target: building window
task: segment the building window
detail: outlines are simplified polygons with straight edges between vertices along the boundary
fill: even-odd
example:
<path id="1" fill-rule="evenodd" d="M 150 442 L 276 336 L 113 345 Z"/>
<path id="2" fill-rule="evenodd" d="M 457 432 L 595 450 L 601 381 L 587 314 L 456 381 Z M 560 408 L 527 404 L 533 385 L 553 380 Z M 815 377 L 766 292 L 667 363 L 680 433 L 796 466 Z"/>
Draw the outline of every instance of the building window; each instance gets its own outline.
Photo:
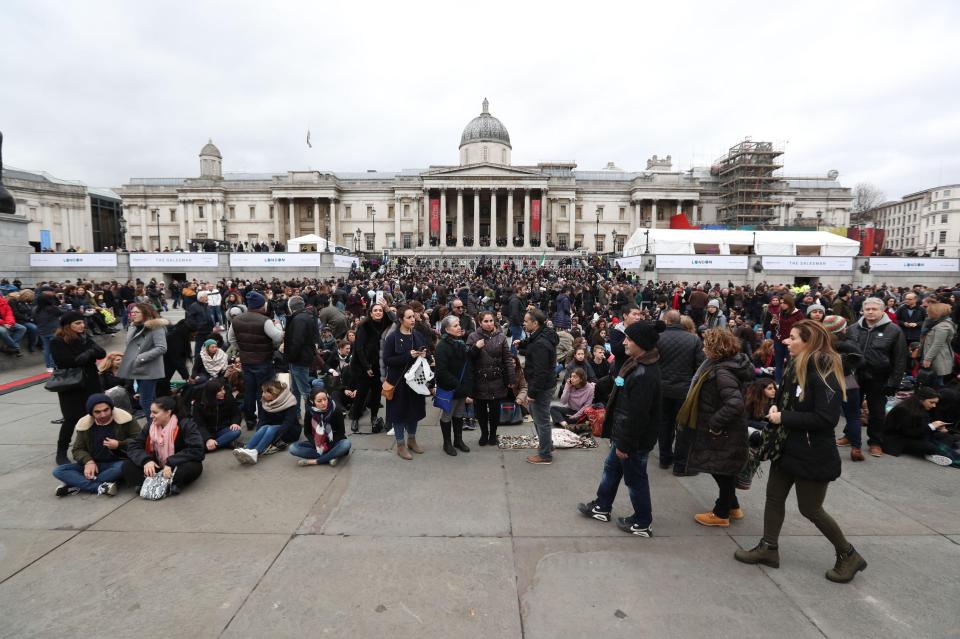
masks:
<path id="1" fill-rule="evenodd" d="M 946 242 L 947 236 L 947 231 L 940 231 L 939 234 L 939 243 L 941 243 Z"/>
<path id="2" fill-rule="evenodd" d="M 394 218 L 395 216 L 395 209 L 394 205 L 388 205 L 388 218 Z"/>
<path id="3" fill-rule="evenodd" d="M 351 251 L 354 244 L 354 237 L 352 233 L 344 233 L 342 236 L 342 246 L 347 247 L 351 247 Z"/>
<path id="4" fill-rule="evenodd" d="M 159 209 L 152 209 L 151 212 L 150 221 L 154 223 L 160 222 L 159 221 Z"/>
<path id="5" fill-rule="evenodd" d="M 581 220 L 582 218 L 582 206 L 577 206 L 575 209 L 576 220 Z"/>
<path id="6" fill-rule="evenodd" d="M 619 219 L 620 221 L 624 221 L 626 217 L 626 208 L 624 207 L 620 207 L 619 210 Z"/>
<path id="7" fill-rule="evenodd" d="M 387 233 L 385 238 L 385 242 L 384 247 L 394 249 L 397 248 L 395 242 L 395 235 L 392 233 Z"/>
<path id="8" fill-rule="evenodd" d="M 564 233 L 559 233 L 557 236 L 557 246 L 558 250 L 567 250 L 568 244 L 568 234 Z"/>
<path id="9" fill-rule="evenodd" d="M 272 204 L 269 208 L 269 219 L 273 221 L 275 213 L 275 208 Z"/>
<path id="10" fill-rule="evenodd" d="M 488 147 L 484 145 L 484 146 L 481 147 L 481 161 L 483 162 L 487 162 L 488 160 Z"/>
<path id="11" fill-rule="evenodd" d="M 657 213 L 657 220 L 661 222 L 664 218 L 664 214 L 663 210 L 658 208 Z"/>
<path id="12" fill-rule="evenodd" d="M 367 213 L 367 218 L 369 219 L 375 215 L 375 210 L 373 205 L 367 205 L 366 209 Z"/>
<path id="13" fill-rule="evenodd" d="M 371 251 L 375 250 L 374 245 L 374 235 L 371 233 L 367 233 L 365 236 L 365 241 L 366 251 Z"/>
<path id="14" fill-rule="evenodd" d="M 567 206 L 565 205 L 561 205 L 560 208 L 560 218 L 563 219 L 567 219 Z"/>
<path id="15" fill-rule="evenodd" d="M 408 204 L 403 204 L 403 217 L 409 218 L 410 216 L 410 205 Z"/>
<path id="16" fill-rule="evenodd" d="M 604 251 L 604 235 L 598 235 L 595 237 L 595 241 L 596 251 L 599 253 Z"/>
<path id="17" fill-rule="evenodd" d="M 177 250 L 180 246 L 180 240 L 179 236 L 171 236 L 169 239 L 169 245 L 171 250 Z"/>
<path id="18" fill-rule="evenodd" d="M 412 249 L 412 233 L 402 233 L 402 247 L 405 249 Z"/>
<path id="19" fill-rule="evenodd" d="M 349 205 L 345 205 L 344 208 L 344 218 L 346 219 L 351 218 L 351 206 Z"/>
<path id="20" fill-rule="evenodd" d="M 948 216 L 947 214 L 943 214 L 942 216 L 941 214 L 941 223 L 945 223 L 944 224 L 948 222 Z"/>
<path id="21" fill-rule="evenodd" d="M 950 203 L 948 202 L 943 202 L 942 205 L 942 209 L 949 209 L 950 207 Z"/>
<path id="22" fill-rule="evenodd" d="M 941 257 L 945 256 L 945 250 L 943 249 L 939 249 L 937 253 L 938 256 Z"/>
<path id="23" fill-rule="evenodd" d="M 197 207 L 198 215 L 198 219 L 204 219 L 204 208 L 201 204 Z"/>
<path id="24" fill-rule="evenodd" d="M 248 234 L 247 241 L 251 243 L 257 243 L 258 241 L 258 234 Z"/>
<path id="25" fill-rule="evenodd" d="M 951 191 L 952 190 L 948 189 L 943 192 L 944 197 L 948 197 L 951 195 Z"/>
<path id="26" fill-rule="evenodd" d="M 236 217 L 235 206 L 232 205 L 228 207 L 228 211 L 229 219 L 233 220 L 237 218 Z"/>
<path id="27" fill-rule="evenodd" d="M 175 208 L 171 208 L 170 210 L 169 208 L 170 218 L 170 222 L 176 222 L 177 220 L 177 211 Z"/>
<path id="28" fill-rule="evenodd" d="M 249 208 L 249 219 L 253 220 L 256 216 L 256 209 L 255 205 L 250 205 Z"/>

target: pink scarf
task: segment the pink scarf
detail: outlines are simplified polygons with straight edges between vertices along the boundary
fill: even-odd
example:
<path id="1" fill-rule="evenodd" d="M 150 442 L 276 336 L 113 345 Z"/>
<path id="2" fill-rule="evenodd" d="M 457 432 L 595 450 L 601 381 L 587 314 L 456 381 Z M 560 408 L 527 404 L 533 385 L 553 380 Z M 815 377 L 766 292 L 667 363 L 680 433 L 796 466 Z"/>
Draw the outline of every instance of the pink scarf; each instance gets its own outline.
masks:
<path id="1" fill-rule="evenodd" d="M 178 421 L 176 415 L 172 415 L 166 426 L 160 427 L 155 420 L 151 424 L 147 449 L 148 454 L 153 450 L 161 466 L 165 466 L 167 458 L 175 453 L 175 442 L 178 432 Z"/>

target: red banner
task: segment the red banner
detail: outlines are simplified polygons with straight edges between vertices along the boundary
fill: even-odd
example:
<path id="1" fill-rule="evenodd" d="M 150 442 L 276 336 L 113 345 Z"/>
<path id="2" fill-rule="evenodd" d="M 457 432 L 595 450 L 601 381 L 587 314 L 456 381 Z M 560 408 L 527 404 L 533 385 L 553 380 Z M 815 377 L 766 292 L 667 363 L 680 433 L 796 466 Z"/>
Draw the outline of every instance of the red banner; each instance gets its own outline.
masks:
<path id="1" fill-rule="evenodd" d="M 440 199 L 430 199 L 430 235 L 436 237 L 440 236 Z"/>
<path id="2" fill-rule="evenodd" d="M 541 231 L 541 199 L 533 199 L 531 202 L 531 232 L 535 235 L 539 235 Z"/>

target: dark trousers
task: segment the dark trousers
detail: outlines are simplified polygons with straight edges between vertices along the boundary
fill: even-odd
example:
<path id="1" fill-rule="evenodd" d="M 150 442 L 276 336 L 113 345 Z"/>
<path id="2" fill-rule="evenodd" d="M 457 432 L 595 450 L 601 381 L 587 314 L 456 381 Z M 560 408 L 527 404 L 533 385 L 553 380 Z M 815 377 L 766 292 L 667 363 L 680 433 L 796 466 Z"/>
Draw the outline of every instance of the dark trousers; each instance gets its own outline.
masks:
<path id="1" fill-rule="evenodd" d="M 772 545 L 777 545 L 785 514 L 785 503 L 791 489 L 795 486 L 799 510 L 802 515 L 813 523 L 834 546 L 838 552 L 847 552 L 850 546 L 836 522 L 822 507 L 830 482 L 801 479 L 781 469 L 775 462 L 770 468 L 766 494 L 763 540 Z"/>
<path id="2" fill-rule="evenodd" d="M 725 519 L 729 518 L 730 509 L 737 509 L 740 507 L 736 494 L 736 477 L 731 475 L 712 475 L 719 488 L 719 494 L 714 506 L 713 513 L 718 517 Z"/>
<path id="3" fill-rule="evenodd" d="M 565 405 L 551 405 L 550 410 L 551 419 L 552 423 L 558 426 L 562 422 L 566 420 L 577 412 Z"/>
<path id="4" fill-rule="evenodd" d="M 670 398 L 661 396 L 661 418 L 658 436 L 658 447 L 660 464 L 665 466 L 672 464 L 679 470 L 685 469 L 687 453 L 683 448 L 681 437 L 676 439 L 676 451 L 674 447 L 677 415 L 684 402 L 684 398 Z"/>
<path id="5" fill-rule="evenodd" d="M 871 380 L 860 384 L 861 395 L 866 399 L 869 415 L 867 428 L 868 446 L 882 446 L 882 435 L 885 418 L 887 397 L 884 391 L 885 381 Z"/>
<path id="6" fill-rule="evenodd" d="M 475 400 L 475 407 L 477 420 L 480 428 L 482 437 L 494 438 L 495 444 L 500 415 L 500 405 L 502 400 L 498 399 L 491 400 Z"/>
<path id="7" fill-rule="evenodd" d="M 202 473 L 202 463 L 197 461 L 183 462 L 175 468 L 175 473 L 173 479 L 173 483 L 182 488 L 196 480 Z M 137 487 L 143 483 L 145 477 L 143 473 L 143 468 L 135 464 L 129 460 L 124 460 L 122 469 L 124 480 L 129 486 Z M 157 472 L 162 472 L 158 467 Z"/>
<path id="8" fill-rule="evenodd" d="M 350 420 L 359 420 L 363 415 L 365 408 L 370 408 L 371 412 L 371 423 L 376 419 L 376 415 L 379 413 L 381 384 L 378 375 L 368 376 L 365 371 L 356 375 L 355 374 L 357 395 L 354 399 L 351 407 L 350 416 Z"/>
<path id="9" fill-rule="evenodd" d="M 263 363 L 261 364 L 243 364 L 242 369 L 244 385 L 243 411 L 248 427 L 256 424 L 258 414 L 262 414 L 261 395 L 260 389 L 263 383 L 274 379 L 275 373 L 272 363 Z"/>

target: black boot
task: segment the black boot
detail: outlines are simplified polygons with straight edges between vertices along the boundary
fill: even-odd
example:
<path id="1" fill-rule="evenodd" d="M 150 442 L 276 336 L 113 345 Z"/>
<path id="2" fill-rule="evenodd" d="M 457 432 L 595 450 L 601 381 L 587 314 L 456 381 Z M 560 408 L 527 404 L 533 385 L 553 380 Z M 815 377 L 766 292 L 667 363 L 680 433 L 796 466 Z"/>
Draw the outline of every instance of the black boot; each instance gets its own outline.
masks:
<path id="1" fill-rule="evenodd" d="M 489 435 L 488 428 L 486 422 L 480 422 L 480 428 L 481 434 L 479 440 L 478 445 L 482 447 L 487 445 L 489 441 Z"/>
<path id="2" fill-rule="evenodd" d="M 490 446 L 498 447 L 499 445 L 497 433 L 498 424 L 494 423 L 491 423 L 489 429 L 489 436 L 487 441 L 487 445 Z"/>
<path id="3" fill-rule="evenodd" d="M 74 425 L 65 420 L 60 426 L 58 438 L 56 460 L 57 465 L 69 464 L 69 460 L 67 452 L 69 449 L 74 430 Z"/>
<path id="4" fill-rule="evenodd" d="M 464 419 L 461 417 L 454 417 L 452 422 L 454 439 L 453 446 L 458 450 L 465 453 L 471 452 L 469 448 L 463 441 L 462 436 Z"/>
<path id="5" fill-rule="evenodd" d="M 443 449 L 445 453 L 451 456 L 455 456 L 458 454 L 451 441 L 451 423 L 442 421 L 440 423 L 443 440 Z"/>
<path id="6" fill-rule="evenodd" d="M 372 428 L 371 427 L 371 432 L 375 434 L 379 433 L 383 431 L 384 424 L 383 420 L 378 418 L 379 406 L 371 408 L 371 416 L 370 416 Z"/>
<path id="7" fill-rule="evenodd" d="M 56 459 L 56 463 L 58 466 L 68 464 L 69 462 L 67 451 L 67 446 L 65 445 L 58 444 L 57 448 Z"/>

